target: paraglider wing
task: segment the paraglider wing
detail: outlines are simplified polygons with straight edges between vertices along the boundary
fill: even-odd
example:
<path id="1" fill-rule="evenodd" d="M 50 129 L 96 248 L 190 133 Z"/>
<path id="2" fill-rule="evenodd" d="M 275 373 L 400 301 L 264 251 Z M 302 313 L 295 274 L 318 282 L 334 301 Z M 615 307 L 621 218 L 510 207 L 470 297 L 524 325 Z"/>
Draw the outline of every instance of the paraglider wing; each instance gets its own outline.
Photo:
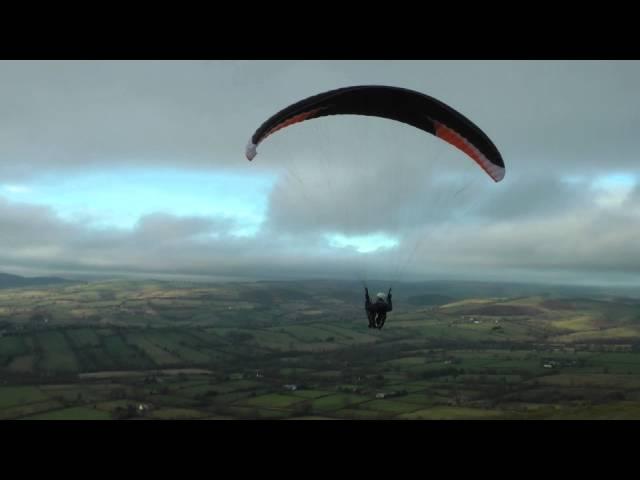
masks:
<path id="1" fill-rule="evenodd" d="M 470 157 L 497 182 L 504 178 L 505 168 L 501 155 L 493 143 L 483 131 L 463 115 L 437 99 L 418 92 L 398 87 L 382 86 L 353 86 L 325 92 L 302 100 L 287 107 L 274 115 L 262 124 L 252 136 L 245 152 L 249 161 L 257 155 L 257 146 L 269 136 L 278 131 L 291 125 L 311 119 L 333 115 L 359 115 L 380 117 L 398 121 L 413 126 L 438 137 L 459 149 Z"/>

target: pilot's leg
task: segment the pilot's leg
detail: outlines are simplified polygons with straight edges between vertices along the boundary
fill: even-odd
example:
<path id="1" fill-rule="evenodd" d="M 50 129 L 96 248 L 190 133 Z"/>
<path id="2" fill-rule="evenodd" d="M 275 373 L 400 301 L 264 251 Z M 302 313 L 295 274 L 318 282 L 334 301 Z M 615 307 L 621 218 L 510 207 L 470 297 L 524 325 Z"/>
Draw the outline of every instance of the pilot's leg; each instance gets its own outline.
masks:
<path id="1" fill-rule="evenodd" d="M 367 315 L 369 324 L 369 328 L 375 328 L 375 313 L 368 310 L 367 311 Z"/>

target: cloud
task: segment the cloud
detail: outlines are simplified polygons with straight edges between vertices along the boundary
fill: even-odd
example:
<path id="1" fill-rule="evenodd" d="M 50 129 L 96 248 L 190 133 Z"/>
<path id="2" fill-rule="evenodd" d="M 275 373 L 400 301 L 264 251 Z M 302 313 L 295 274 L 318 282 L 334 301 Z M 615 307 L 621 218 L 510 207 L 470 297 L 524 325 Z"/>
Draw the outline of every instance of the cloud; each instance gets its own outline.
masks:
<path id="1" fill-rule="evenodd" d="M 368 254 L 356 253 L 353 249 L 333 248 L 324 237 L 306 232 L 293 235 L 260 234 L 252 238 L 239 238 L 229 234 L 234 224 L 224 219 L 198 218 L 182 218 L 164 214 L 144 216 L 134 229 L 99 229 L 79 226 L 60 219 L 47 209 L 3 202 L 0 206 L 0 229 L 11 234 L 0 237 L 0 265 L 77 273 L 85 272 L 196 275 L 259 278 L 311 277 L 322 276 L 385 278 L 410 278 L 441 275 L 488 278 L 503 270 L 508 278 L 527 279 L 527 274 L 566 275 L 606 278 L 610 275 L 625 274 L 640 275 L 640 267 L 637 252 L 640 236 L 637 229 L 638 213 L 612 213 L 587 211 L 580 215 L 530 218 L 517 223 L 489 221 L 475 224 L 438 224 L 406 232 L 399 247 Z"/>
<path id="2" fill-rule="evenodd" d="M 637 226 L 640 209 L 640 187 L 636 182 L 624 188 L 601 180 L 617 175 L 640 179 L 637 157 L 637 127 L 640 123 L 640 62 L 441 61 L 337 62 L 243 61 L 181 62 L 59 61 L 24 62 L 0 61 L 0 175 L 3 185 L 0 201 L 0 264 L 1 268 L 75 272 L 161 273 L 245 276 L 249 277 L 389 275 L 402 270 L 411 275 L 505 276 L 509 278 L 596 277 L 606 281 L 614 275 L 640 275 Z M 366 117 L 330 117 L 295 125 L 268 138 L 259 148 L 258 157 L 250 164 L 244 157 L 244 145 L 255 129 L 275 111 L 306 96 L 329 89 L 352 84 L 385 84 L 417 89 L 445 101 L 477 123 L 495 141 L 507 164 L 506 178 L 496 185 L 465 155 L 430 134 L 390 121 Z M 98 194 L 99 180 L 72 196 L 73 179 L 134 170 L 138 172 L 186 172 L 179 185 L 178 174 L 142 176 L 153 186 L 154 199 L 135 185 L 116 198 Z M 97 225 L 87 207 L 115 208 L 116 203 L 129 207 L 132 219 Z M 353 238 L 377 236 L 396 240 L 399 246 L 360 254 Z M 249 176 L 276 178 L 275 184 L 249 181 Z M 207 183 L 210 174 L 219 175 L 219 183 Z M 87 215 L 61 215 L 67 211 L 82 211 Z M 59 192 L 61 185 L 71 186 L 65 194 Z"/>
<path id="3" fill-rule="evenodd" d="M 9 184 L 2 187 L 6 192 L 18 194 L 22 194 L 31 192 L 31 188 L 21 185 L 13 185 Z"/>

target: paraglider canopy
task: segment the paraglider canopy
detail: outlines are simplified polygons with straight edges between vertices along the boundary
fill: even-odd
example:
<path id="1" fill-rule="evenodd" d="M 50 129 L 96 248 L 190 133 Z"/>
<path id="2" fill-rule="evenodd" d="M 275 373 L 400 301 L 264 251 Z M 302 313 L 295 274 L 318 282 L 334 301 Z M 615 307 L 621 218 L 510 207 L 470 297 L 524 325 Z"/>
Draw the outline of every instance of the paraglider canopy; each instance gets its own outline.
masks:
<path id="1" fill-rule="evenodd" d="M 273 133 L 294 124 L 316 118 L 333 115 L 359 115 L 380 117 L 402 122 L 434 135 L 459 149 L 476 162 L 494 181 L 499 182 L 505 177 L 505 167 L 501 155 L 493 143 L 483 131 L 466 117 L 441 101 L 427 95 L 412 90 L 396 87 L 395 86 L 353 86 L 333 90 L 309 97 L 293 104 L 276 113 L 262 124 L 252 136 L 246 148 L 246 158 L 251 161 L 257 154 L 257 146 Z"/>

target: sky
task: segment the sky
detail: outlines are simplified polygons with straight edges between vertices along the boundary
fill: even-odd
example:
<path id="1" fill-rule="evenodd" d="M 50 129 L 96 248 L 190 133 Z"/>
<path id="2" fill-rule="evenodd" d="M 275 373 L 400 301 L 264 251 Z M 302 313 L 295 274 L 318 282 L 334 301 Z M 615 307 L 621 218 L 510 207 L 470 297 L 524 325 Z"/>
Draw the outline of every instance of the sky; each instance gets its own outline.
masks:
<path id="1" fill-rule="evenodd" d="M 323 278 L 405 280 L 461 279 L 526 282 L 635 285 L 640 279 L 640 165 L 637 146 L 640 130 L 640 61 L 0 61 L 0 271 L 24 275 L 97 276 L 184 276 L 198 278 L 268 279 Z M 439 139 L 404 124 L 372 117 L 344 116 L 316 119 L 281 130 L 262 143 L 253 162 L 245 160 L 245 146 L 255 129 L 273 113 L 302 98 L 331 89 L 358 84 L 393 85 L 420 91 L 447 103 L 480 126 L 500 150 L 506 166 L 505 180 L 495 184 L 468 156 Z"/>

